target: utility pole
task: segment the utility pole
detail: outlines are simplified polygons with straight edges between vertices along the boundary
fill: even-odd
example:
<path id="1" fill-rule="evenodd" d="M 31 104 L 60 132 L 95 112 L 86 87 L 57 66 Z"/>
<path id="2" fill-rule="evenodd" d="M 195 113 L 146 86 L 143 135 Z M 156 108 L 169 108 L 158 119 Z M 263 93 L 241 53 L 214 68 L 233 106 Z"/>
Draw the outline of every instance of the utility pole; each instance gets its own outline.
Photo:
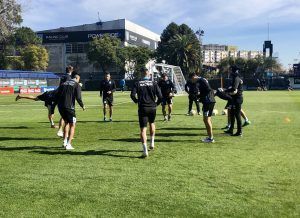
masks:
<path id="1" fill-rule="evenodd" d="M 203 66 L 202 61 L 202 38 L 200 37 L 204 36 L 204 30 L 202 30 L 199 26 L 199 28 L 195 33 L 198 37 L 199 42 L 200 46 L 199 52 L 200 60 L 200 70 L 202 71 Z"/>

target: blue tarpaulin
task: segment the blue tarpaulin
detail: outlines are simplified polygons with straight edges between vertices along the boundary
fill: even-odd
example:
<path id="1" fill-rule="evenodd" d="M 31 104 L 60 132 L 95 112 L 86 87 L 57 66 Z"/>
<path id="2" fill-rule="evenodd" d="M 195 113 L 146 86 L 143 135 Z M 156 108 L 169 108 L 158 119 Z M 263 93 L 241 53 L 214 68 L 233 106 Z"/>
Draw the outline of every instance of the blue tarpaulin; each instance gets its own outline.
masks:
<path id="1" fill-rule="evenodd" d="M 23 78 L 40 79 L 59 79 L 63 74 L 56 73 L 50 72 L 45 72 L 29 71 L 11 70 L 0 70 L 0 78 L 5 78 L 3 79 L 10 78 Z"/>

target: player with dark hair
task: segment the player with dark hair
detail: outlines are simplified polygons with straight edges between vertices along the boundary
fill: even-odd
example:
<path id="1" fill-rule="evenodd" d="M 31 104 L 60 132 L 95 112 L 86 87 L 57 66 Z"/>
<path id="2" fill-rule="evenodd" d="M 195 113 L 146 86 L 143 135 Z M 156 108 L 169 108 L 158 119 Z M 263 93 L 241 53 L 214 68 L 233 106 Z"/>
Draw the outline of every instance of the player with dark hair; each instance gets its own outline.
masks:
<path id="1" fill-rule="evenodd" d="M 112 79 L 111 81 L 111 76 L 109 72 L 106 72 L 105 75 L 105 79 L 101 81 L 100 86 L 100 96 L 102 97 L 103 105 L 103 113 L 104 117 L 103 120 L 106 121 L 106 114 L 107 106 L 109 106 L 110 121 L 112 122 L 113 104 L 113 92 L 117 91 L 116 90 L 116 85 L 114 81 Z"/>
<path id="2" fill-rule="evenodd" d="M 193 82 L 191 78 L 193 77 L 190 75 L 189 74 L 189 79 L 185 85 L 185 90 L 188 94 L 189 104 L 188 108 L 188 112 L 189 113 L 185 114 L 189 116 L 191 114 L 193 102 L 195 102 L 198 115 L 200 115 L 200 105 L 198 96 L 199 92 L 198 84 L 195 82 Z"/>
<path id="3" fill-rule="evenodd" d="M 207 143 L 211 143 L 215 142 L 214 137 L 213 139 L 212 123 L 211 118 L 213 111 L 215 103 L 216 102 L 214 98 L 214 91 L 210 86 L 208 82 L 205 78 L 199 77 L 198 77 L 196 73 L 192 73 L 191 76 L 192 82 L 196 83 L 198 84 L 200 95 L 199 93 L 200 102 L 202 102 L 203 106 L 202 110 L 203 112 L 203 121 L 206 127 L 208 137 L 201 141 Z"/>
<path id="4" fill-rule="evenodd" d="M 75 99 L 82 108 L 85 111 L 85 107 L 82 101 L 81 94 L 81 86 L 79 85 L 80 75 L 76 73 L 74 73 L 72 79 L 65 82 L 59 87 L 57 92 L 56 99 L 58 104 L 58 108 L 61 115 L 65 123 L 64 130 L 64 137 L 63 146 L 66 150 L 70 150 L 74 149 L 72 146 L 72 142 L 75 132 L 76 123 L 75 104 Z"/>
<path id="5" fill-rule="evenodd" d="M 225 110 L 227 110 L 227 125 L 223 128 L 222 129 L 228 130 L 230 128 L 231 124 L 231 119 L 230 115 L 231 113 L 232 103 L 231 105 L 232 97 L 226 92 L 232 87 L 230 87 L 227 89 L 220 88 L 216 91 L 215 95 L 222 99 L 227 101 L 227 103 L 225 107 Z M 251 122 L 246 115 L 242 108 L 241 110 L 241 116 L 244 120 L 243 127 L 251 124 Z"/>
<path id="6" fill-rule="evenodd" d="M 232 79 L 231 86 L 227 91 L 232 98 L 231 102 L 230 119 L 231 121 L 230 128 L 224 132 L 234 136 L 242 136 L 242 132 L 241 111 L 241 106 L 243 102 L 243 82 L 240 77 L 239 73 L 239 69 L 237 66 L 233 65 L 232 67 L 231 65 L 231 75 Z M 237 131 L 234 135 L 233 133 L 235 121 L 235 118 L 237 121 Z"/>
<path id="7" fill-rule="evenodd" d="M 57 126 L 55 126 L 53 118 L 54 118 L 54 113 L 56 105 L 55 101 L 55 97 L 57 90 L 52 90 L 54 91 L 49 91 L 45 92 L 42 94 L 35 97 L 36 96 L 25 96 L 17 95 L 15 100 L 17 101 L 21 99 L 27 99 L 37 101 L 44 101 L 45 108 L 46 106 L 48 110 L 48 118 L 50 122 L 51 126 L 51 128 L 57 128 Z"/>
<path id="8" fill-rule="evenodd" d="M 149 122 L 150 130 L 150 141 L 151 139 L 150 150 L 154 149 L 155 126 L 156 110 L 157 105 L 159 105 L 162 99 L 161 91 L 159 87 L 156 82 L 150 80 L 150 74 L 147 68 L 143 68 L 142 70 L 144 74 L 144 78 L 141 80 L 135 83 L 130 96 L 133 101 L 138 104 L 138 111 L 140 130 L 140 136 L 142 144 L 143 153 L 142 157 L 148 157 L 147 138 L 147 125 Z"/>
<path id="9" fill-rule="evenodd" d="M 67 81 L 72 79 L 72 72 L 75 72 L 73 66 L 70 65 L 66 67 L 66 69 L 65 73 L 60 79 L 60 85 Z"/>
<path id="10" fill-rule="evenodd" d="M 177 92 L 177 91 L 173 83 L 168 77 L 166 73 L 163 73 L 162 75 L 162 79 L 158 82 L 158 86 L 160 87 L 163 98 L 162 101 L 162 112 L 164 117 L 164 121 L 170 121 L 171 119 L 172 107 L 173 101 L 172 99 Z M 168 105 L 168 116 L 166 110 L 166 109 L 166 105 Z"/>

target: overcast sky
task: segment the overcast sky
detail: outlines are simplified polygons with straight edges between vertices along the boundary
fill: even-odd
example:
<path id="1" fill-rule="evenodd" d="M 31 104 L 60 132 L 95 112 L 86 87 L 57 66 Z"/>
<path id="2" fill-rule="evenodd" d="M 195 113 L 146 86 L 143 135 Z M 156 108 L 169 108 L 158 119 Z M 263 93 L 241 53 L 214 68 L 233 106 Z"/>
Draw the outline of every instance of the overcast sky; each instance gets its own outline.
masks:
<path id="1" fill-rule="evenodd" d="M 112 20 L 120 18 L 125 18 L 160 34 L 167 25 L 171 22 L 175 22 L 179 24 L 185 23 L 195 30 L 199 27 L 205 31 L 203 39 L 204 44 L 212 43 L 221 44 L 237 45 L 240 50 L 262 50 L 263 43 L 268 37 L 267 25 L 270 23 L 270 38 L 274 45 L 274 52 L 278 55 L 281 62 L 285 67 L 295 62 L 295 58 L 300 60 L 300 0 L 175 0 L 171 1 L 163 0 L 67 0 L 19 0 L 24 6 L 23 18 L 24 20 L 23 25 L 30 27 L 35 31 L 82 24 L 95 23 L 98 19 L 98 11 L 102 21 Z"/>

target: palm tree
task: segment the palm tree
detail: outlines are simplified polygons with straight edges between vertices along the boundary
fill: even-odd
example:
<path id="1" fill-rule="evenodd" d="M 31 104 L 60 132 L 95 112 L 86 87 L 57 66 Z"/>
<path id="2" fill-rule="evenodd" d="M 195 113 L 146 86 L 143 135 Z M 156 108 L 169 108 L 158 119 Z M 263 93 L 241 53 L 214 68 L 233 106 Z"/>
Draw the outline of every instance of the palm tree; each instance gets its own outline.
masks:
<path id="1" fill-rule="evenodd" d="M 179 65 L 182 69 L 186 77 L 189 73 L 194 72 L 199 72 L 200 66 L 200 56 L 199 52 L 200 48 L 199 40 L 195 40 L 195 38 L 192 34 L 184 35 L 177 34 L 170 40 L 168 49 L 174 64 Z"/>

